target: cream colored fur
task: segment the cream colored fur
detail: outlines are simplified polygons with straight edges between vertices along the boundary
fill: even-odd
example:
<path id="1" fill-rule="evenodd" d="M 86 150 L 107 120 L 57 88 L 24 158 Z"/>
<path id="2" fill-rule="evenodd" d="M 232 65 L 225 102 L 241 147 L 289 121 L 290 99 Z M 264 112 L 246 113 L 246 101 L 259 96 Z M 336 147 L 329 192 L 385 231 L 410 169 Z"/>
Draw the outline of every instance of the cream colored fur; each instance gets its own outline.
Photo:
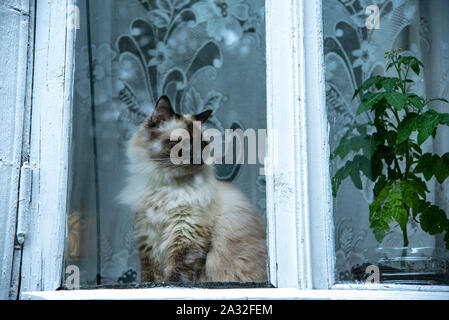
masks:
<path id="1" fill-rule="evenodd" d="M 151 270 L 142 270 L 143 281 L 171 281 L 170 276 L 176 267 L 173 256 L 178 245 L 190 248 L 208 248 L 190 251 L 183 262 L 188 264 L 204 255 L 205 261 L 202 265 L 202 270 L 198 270 L 198 276 L 191 279 L 182 278 L 177 281 L 260 282 L 267 281 L 266 265 L 267 261 L 266 236 L 266 228 L 264 222 L 245 196 L 230 184 L 216 181 L 212 167 L 204 165 L 202 169 L 192 174 L 181 175 L 183 169 L 176 170 L 163 166 L 157 161 L 151 160 L 148 154 L 149 143 L 145 128 L 141 127 L 129 144 L 128 150 L 129 164 L 129 176 L 126 187 L 120 197 L 122 203 L 126 204 L 136 213 L 135 226 L 135 234 L 141 257 L 150 259 L 150 264 L 142 264 L 142 268 Z M 150 272 L 152 276 L 144 276 L 144 272 Z"/>

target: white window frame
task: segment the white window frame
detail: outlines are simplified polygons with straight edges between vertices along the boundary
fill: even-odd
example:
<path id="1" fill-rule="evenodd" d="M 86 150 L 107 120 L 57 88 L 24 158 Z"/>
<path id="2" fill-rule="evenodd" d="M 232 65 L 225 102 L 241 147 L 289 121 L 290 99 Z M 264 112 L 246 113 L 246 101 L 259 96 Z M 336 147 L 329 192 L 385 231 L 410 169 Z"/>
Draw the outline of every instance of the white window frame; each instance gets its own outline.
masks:
<path id="1" fill-rule="evenodd" d="M 24 211 L 27 201 L 23 191 L 25 188 L 19 189 L 19 185 L 26 185 L 27 168 L 29 141 L 28 142 L 29 130 L 31 87 L 32 59 L 33 55 L 32 48 L 29 43 L 33 41 L 33 30 L 34 12 L 28 1 L 1 1 L 0 6 L 0 12 L 2 28 L 0 39 L 2 46 L 0 50 L 0 102 L 1 106 L 0 155 L 0 179 L 1 183 L 0 196 L 0 260 L 0 300 L 17 297 L 19 281 L 20 263 L 21 250 L 19 236 L 23 226 L 22 221 L 18 217 L 18 210 Z"/>
<path id="2" fill-rule="evenodd" d="M 29 291 L 43 291 L 54 290 L 60 286 L 62 273 L 66 224 L 67 180 L 68 157 L 70 148 L 70 131 L 73 82 L 75 28 L 70 29 L 66 28 L 68 15 L 76 0 L 61 0 L 55 1 L 37 0 L 36 7 L 32 101 L 30 143 L 31 147 L 29 160 L 32 172 L 31 204 L 27 215 L 23 218 L 26 232 L 23 247 L 21 266 L 21 280 L 20 289 L 21 293 Z"/>
<path id="3" fill-rule="evenodd" d="M 75 29 L 66 29 L 66 17 L 75 0 L 51 1 L 38 0 L 36 20 L 36 33 L 30 162 L 33 166 L 33 187 L 28 229 L 29 236 L 24 246 L 22 264 L 21 299 L 28 299 L 295 299 L 449 299 L 449 287 L 408 286 L 404 285 L 349 285 L 335 284 L 335 258 L 331 192 L 330 188 L 328 130 L 326 114 L 321 0 L 296 0 L 266 1 L 268 147 L 267 203 L 270 282 L 277 288 L 271 289 L 207 289 L 185 288 L 117 289 L 55 291 L 62 283 L 64 238 L 66 230 L 67 170 L 69 164 L 71 108 Z"/>

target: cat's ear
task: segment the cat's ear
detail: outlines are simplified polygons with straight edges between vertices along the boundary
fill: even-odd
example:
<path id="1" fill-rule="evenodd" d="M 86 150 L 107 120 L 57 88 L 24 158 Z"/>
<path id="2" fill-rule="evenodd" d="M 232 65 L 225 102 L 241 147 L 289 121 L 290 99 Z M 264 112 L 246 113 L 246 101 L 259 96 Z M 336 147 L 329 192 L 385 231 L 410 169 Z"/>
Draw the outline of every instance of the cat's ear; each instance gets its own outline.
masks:
<path id="1" fill-rule="evenodd" d="M 194 116 L 195 120 L 200 121 L 203 123 L 206 122 L 211 115 L 213 111 L 211 110 L 207 110 L 199 114 Z"/>
<path id="2" fill-rule="evenodd" d="M 174 117 L 175 113 L 173 110 L 172 106 L 168 97 L 166 96 L 161 96 L 156 104 L 156 105 L 150 120 L 151 121 L 153 126 L 158 126 L 163 122 L 168 120 Z"/>

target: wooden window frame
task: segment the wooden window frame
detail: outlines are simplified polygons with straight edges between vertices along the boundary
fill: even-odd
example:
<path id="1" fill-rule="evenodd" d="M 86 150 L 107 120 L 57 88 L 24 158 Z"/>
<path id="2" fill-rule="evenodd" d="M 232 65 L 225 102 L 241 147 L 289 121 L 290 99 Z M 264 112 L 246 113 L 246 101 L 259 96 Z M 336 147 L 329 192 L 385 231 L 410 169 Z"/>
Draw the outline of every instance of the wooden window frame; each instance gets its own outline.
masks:
<path id="1" fill-rule="evenodd" d="M 269 261 L 269 278 L 275 289 L 207 289 L 185 288 L 119 289 L 55 291 L 61 285 L 63 270 L 63 259 L 67 206 L 67 169 L 69 164 L 71 109 L 73 85 L 75 29 L 65 29 L 68 10 L 75 0 L 46 2 L 37 0 L 36 33 L 30 162 L 33 166 L 33 179 L 32 198 L 28 223 L 29 236 L 23 250 L 21 299 L 288 299 L 449 299 L 449 287 L 438 286 L 370 285 L 348 285 L 336 284 L 334 238 L 329 167 L 328 127 L 326 110 L 322 22 L 322 0 L 287 0 L 266 2 L 267 71 L 267 111 L 268 145 L 266 169 Z"/>

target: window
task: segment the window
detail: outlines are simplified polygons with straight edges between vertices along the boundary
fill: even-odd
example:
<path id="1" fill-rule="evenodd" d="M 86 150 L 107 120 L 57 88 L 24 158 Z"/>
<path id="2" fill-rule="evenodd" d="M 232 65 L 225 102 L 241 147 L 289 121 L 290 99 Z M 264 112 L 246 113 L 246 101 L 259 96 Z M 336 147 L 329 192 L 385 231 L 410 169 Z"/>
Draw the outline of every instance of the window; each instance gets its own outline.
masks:
<path id="1" fill-rule="evenodd" d="M 203 1 L 108 1 L 79 2 L 81 18 L 76 42 L 74 96 L 72 111 L 72 146 L 70 163 L 68 233 L 66 252 L 66 266 L 75 265 L 80 269 L 81 286 L 141 283 L 139 254 L 134 237 L 134 212 L 117 200 L 128 179 L 126 149 L 127 143 L 154 108 L 160 96 L 167 94 L 176 113 L 197 114 L 209 110 L 214 111 L 205 124 L 219 131 L 225 144 L 226 129 L 249 131 L 256 137 L 266 129 L 266 90 L 264 1 L 241 2 L 243 1 L 225 2 L 219 7 Z M 243 192 L 265 220 L 265 177 L 260 174 L 261 163 L 249 164 L 249 154 L 244 154 L 243 165 L 237 158 L 234 149 L 234 162 L 226 161 L 225 148 L 223 144 L 221 164 L 214 166 L 217 180 L 230 182 Z M 265 143 L 265 133 L 260 137 Z"/>
<path id="2" fill-rule="evenodd" d="M 351 173 L 338 189 L 338 181 L 334 186 L 338 192 L 333 205 L 335 231 L 336 279 L 338 283 L 363 281 L 368 275 L 364 272 L 373 264 L 379 269 L 381 283 L 428 285 L 445 285 L 449 283 L 448 254 L 443 237 L 445 232 L 432 231 L 425 225 L 427 217 L 432 215 L 428 209 L 420 209 L 419 213 L 410 213 L 418 208 L 409 202 L 410 209 L 402 209 L 403 205 L 397 206 L 401 215 L 394 214 L 393 223 L 388 223 L 388 209 L 376 211 L 375 206 L 380 201 L 382 183 L 386 180 L 386 186 L 402 184 L 405 191 L 405 184 L 417 181 L 428 186 L 427 200 L 447 212 L 446 182 L 444 175 L 435 180 L 421 174 L 411 159 L 412 151 L 404 151 L 409 160 L 402 160 L 401 151 L 395 151 L 397 159 L 388 169 L 388 152 L 417 142 L 416 162 L 422 154 L 437 154 L 441 156 L 448 151 L 445 142 L 448 129 L 444 125 L 437 127 L 435 139 L 431 138 L 424 142 L 412 135 L 410 141 L 377 143 L 384 137 L 396 135 L 395 126 L 398 120 L 391 120 L 395 115 L 390 114 L 388 133 L 377 134 L 382 131 L 381 126 L 365 134 L 356 133 L 359 129 L 372 127 L 366 124 L 377 120 L 373 112 L 357 115 L 357 108 L 361 101 L 359 96 L 352 100 L 353 93 L 363 82 L 372 76 L 382 75 L 397 77 L 395 67 L 386 70 L 388 64 L 385 58 L 385 51 L 402 49 L 398 54 L 405 56 L 413 56 L 423 61 L 424 69 L 417 74 L 413 71 L 400 73 L 402 78 L 406 76 L 410 80 L 407 91 L 429 99 L 435 97 L 447 98 L 447 83 L 444 79 L 448 61 L 445 52 L 447 41 L 440 37 L 446 25 L 440 23 L 449 12 L 448 4 L 437 1 L 386 1 L 373 9 L 371 21 L 366 15 L 364 1 L 323 1 L 324 45 L 326 68 L 326 101 L 330 130 L 330 147 L 336 158 L 331 161 L 331 174 L 337 178 L 347 168 L 358 161 L 368 164 L 368 175 L 361 174 L 360 185 L 356 174 Z M 358 155 L 340 153 L 346 141 L 354 141 L 365 138 L 368 143 Z M 429 109 L 444 113 L 448 110 L 444 102 L 434 101 L 429 104 Z M 396 116 L 402 121 L 405 116 L 405 110 L 398 110 Z M 445 214 L 435 207 L 431 207 L 432 212 L 442 212 L 443 221 Z M 410 190 L 405 193 L 410 199 L 414 192 Z M 398 138 L 403 125 L 398 125 L 397 130 Z M 360 128 L 349 132 L 354 124 Z M 390 207 L 391 203 L 390 196 L 385 203 Z M 420 112 L 410 107 L 409 113 Z M 432 164 L 426 163 L 427 170 L 431 170 Z M 440 159 L 437 155 L 434 162 L 439 163 Z M 402 171 L 404 177 L 395 176 Z M 372 141 L 374 148 L 369 151 Z M 391 196 L 395 196 L 392 188 Z"/>
<path id="3" fill-rule="evenodd" d="M 76 46 L 77 16 L 83 11 L 84 1 L 51 2 L 36 2 L 36 23 L 29 22 L 35 29 L 32 92 L 31 124 L 24 122 L 30 128 L 29 168 L 22 169 L 20 188 L 29 207 L 20 202 L 18 220 L 26 239 L 11 261 L 10 269 L 19 265 L 21 299 L 48 298 L 176 298 L 188 296 L 194 298 L 217 296 L 224 298 L 416 298 L 448 298 L 448 287 L 439 282 L 428 285 L 423 283 L 402 285 L 397 282 L 380 284 L 353 283 L 346 270 L 353 267 L 352 261 L 341 274 L 342 249 L 347 256 L 361 249 L 368 249 L 368 245 L 353 246 L 358 233 L 339 234 L 339 221 L 357 223 L 356 216 L 343 206 L 348 203 L 347 196 L 340 195 L 333 200 L 331 182 L 336 168 L 328 158 L 334 150 L 339 131 L 335 126 L 339 115 L 334 92 L 339 90 L 334 75 L 341 72 L 340 65 L 333 63 L 340 55 L 347 56 L 346 69 L 358 75 L 351 82 L 350 92 L 370 75 L 368 63 L 381 62 L 381 58 L 375 60 L 361 48 L 369 47 L 370 35 L 392 29 L 381 26 L 385 21 L 406 22 L 403 27 L 405 33 L 398 32 L 395 39 L 405 44 L 413 43 L 414 29 L 410 21 L 421 16 L 409 10 L 419 1 L 382 1 L 380 22 L 381 28 L 368 31 L 361 24 L 366 16 L 362 11 L 369 1 L 295 0 L 285 2 L 265 1 L 265 30 L 266 62 L 251 61 L 266 67 L 266 105 L 267 155 L 265 163 L 266 183 L 266 215 L 268 228 L 269 280 L 274 288 L 195 290 L 184 288 L 77 290 L 54 291 L 63 284 L 65 270 L 63 257 L 68 248 L 76 252 L 77 247 L 68 247 L 65 238 L 72 242 L 70 223 L 79 223 L 74 208 L 77 184 L 72 182 L 79 178 L 80 171 L 73 171 L 76 157 L 88 163 L 92 154 L 81 156 L 85 148 L 72 152 L 81 143 L 93 143 L 82 138 L 82 114 L 73 113 L 77 104 L 76 89 L 72 84 L 77 83 Z M 97 29 L 100 23 L 109 23 L 116 20 L 91 20 L 92 39 L 97 32 L 109 40 L 118 39 L 118 26 Z M 422 5 L 420 14 L 430 9 L 434 15 L 449 16 L 448 9 L 442 0 L 435 7 Z M 351 30 L 358 41 L 347 40 L 350 46 L 343 51 L 334 47 Z M 113 50 L 94 43 L 91 38 L 91 56 L 101 48 L 106 55 L 113 55 Z M 94 265 L 86 266 L 91 278 L 97 274 L 96 250 L 92 250 Z M 129 29 L 129 21 L 122 20 L 127 34 L 138 36 L 138 30 Z M 99 15 L 112 16 L 121 12 L 104 10 Z M 31 197 L 26 194 L 26 182 L 31 181 Z M 137 6 L 144 6 L 147 1 L 128 1 Z M 260 119 L 253 119 L 261 129 L 266 124 Z M 354 197 L 363 197 L 363 191 L 353 191 Z M 399 11 L 404 13 L 410 20 L 400 20 Z M 341 247 L 342 240 L 347 242 L 351 250 Z M 344 100 L 349 109 L 355 107 L 349 100 Z M 351 181 L 347 180 L 342 188 L 350 188 Z M 259 92 L 265 92 L 264 85 L 258 84 Z M 264 98 L 258 97 L 258 102 L 265 106 Z M 104 97 L 94 94 L 93 101 Z M 367 238 L 371 230 L 364 228 Z M 121 267 L 113 278 L 122 273 Z M 103 71 L 113 67 L 104 65 Z M 95 229 L 92 238 L 98 237 Z M 124 5 L 125 11 L 133 9 Z M 72 23 L 67 24 L 67 16 Z M 443 43 L 437 39 L 433 43 Z M 367 202 L 364 207 L 366 217 Z"/>

